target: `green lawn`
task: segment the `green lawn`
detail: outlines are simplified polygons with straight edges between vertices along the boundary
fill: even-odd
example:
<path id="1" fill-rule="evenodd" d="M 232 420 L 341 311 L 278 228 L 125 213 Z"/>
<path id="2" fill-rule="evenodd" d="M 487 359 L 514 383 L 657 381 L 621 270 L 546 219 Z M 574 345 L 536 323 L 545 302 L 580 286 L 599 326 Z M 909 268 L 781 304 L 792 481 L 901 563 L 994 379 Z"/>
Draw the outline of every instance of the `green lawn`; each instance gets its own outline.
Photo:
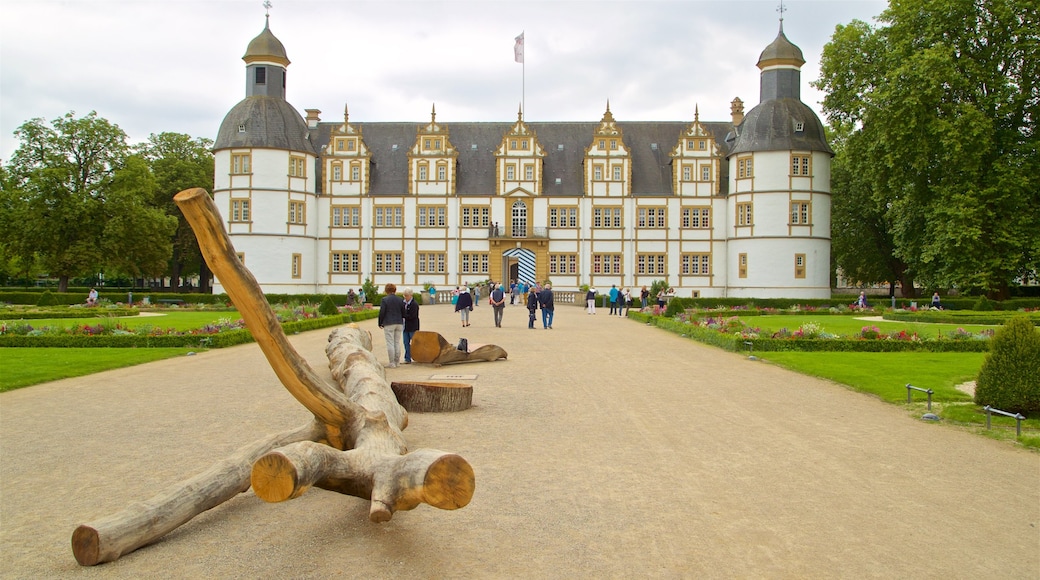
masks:
<path id="1" fill-rule="evenodd" d="M 186 348 L 52 348 L 48 349 L 30 348 L 1 348 L 0 353 L 0 392 L 63 378 L 82 376 L 102 371 L 134 365 L 183 355 L 194 349 Z"/>
<path id="2" fill-rule="evenodd" d="M 974 379 L 982 365 L 985 353 L 940 353 L 918 352 L 879 353 L 819 352 L 767 352 L 759 354 L 762 359 L 804 374 L 829 379 L 878 396 L 889 403 L 906 403 L 906 383 L 934 391 L 933 400 L 939 402 L 970 402 L 970 396 L 954 388 L 958 384 Z M 927 398 L 923 393 L 914 393 L 915 398 Z"/>
<path id="3" fill-rule="evenodd" d="M 95 326 L 99 324 L 120 324 L 125 327 L 135 329 L 143 327 L 173 328 L 180 331 L 195 329 L 216 322 L 222 318 L 228 318 L 233 321 L 242 318 L 237 311 L 218 312 L 214 311 L 171 311 L 163 313 L 159 316 L 135 316 L 104 318 L 48 319 L 35 319 L 22 321 L 14 320 L 4 321 L 9 325 L 29 324 L 34 328 L 71 328 L 77 326 L 88 325 Z"/>
<path id="4" fill-rule="evenodd" d="M 851 316 L 837 315 L 770 315 L 741 317 L 750 326 L 762 328 L 763 334 L 771 334 L 784 327 L 793 332 L 806 322 L 813 322 L 821 326 L 825 332 L 843 336 L 858 335 L 864 326 L 876 326 L 883 334 L 890 334 L 905 330 L 909 333 L 917 333 L 922 338 L 935 338 L 940 331 L 944 334 L 948 334 L 960 327 L 971 333 L 977 333 L 984 329 L 994 329 L 998 327 L 993 326 L 962 324 L 940 324 L 887 321 L 863 321 Z"/>

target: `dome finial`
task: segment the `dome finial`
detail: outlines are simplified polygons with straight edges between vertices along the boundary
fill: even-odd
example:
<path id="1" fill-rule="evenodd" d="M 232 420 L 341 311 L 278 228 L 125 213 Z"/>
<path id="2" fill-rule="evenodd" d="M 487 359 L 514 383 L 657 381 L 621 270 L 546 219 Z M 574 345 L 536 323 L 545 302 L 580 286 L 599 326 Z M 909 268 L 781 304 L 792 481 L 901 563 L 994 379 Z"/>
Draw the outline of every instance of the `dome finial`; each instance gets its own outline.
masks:
<path id="1" fill-rule="evenodd" d="M 344 124 L 348 124 L 349 122 L 349 117 L 348 104 L 345 103 L 344 110 Z"/>
<path id="2" fill-rule="evenodd" d="M 695 102 L 695 122 L 699 122 L 699 104 Z"/>
<path id="3" fill-rule="evenodd" d="M 779 14 L 779 29 L 782 34 L 783 30 L 783 21 L 784 19 L 783 14 L 788 10 L 784 5 L 783 0 L 780 0 L 777 10 Z"/>
<path id="4" fill-rule="evenodd" d="M 518 107 L 518 121 L 523 121 L 523 104 L 521 103 Z"/>
<path id="5" fill-rule="evenodd" d="M 436 114 L 435 103 L 433 103 L 431 110 L 431 124 L 435 124 L 436 118 Z"/>
<path id="6" fill-rule="evenodd" d="M 269 23 L 270 9 L 272 6 L 271 0 L 266 0 L 263 2 L 263 6 L 265 9 L 265 28 L 269 28 Z"/>

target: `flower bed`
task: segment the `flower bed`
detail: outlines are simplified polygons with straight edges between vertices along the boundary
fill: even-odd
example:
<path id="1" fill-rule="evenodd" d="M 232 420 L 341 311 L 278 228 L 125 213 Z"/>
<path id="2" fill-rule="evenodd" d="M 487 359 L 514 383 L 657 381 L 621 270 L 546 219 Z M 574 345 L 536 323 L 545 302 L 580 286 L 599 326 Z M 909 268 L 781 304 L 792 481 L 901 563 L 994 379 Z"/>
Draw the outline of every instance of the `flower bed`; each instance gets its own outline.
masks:
<path id="1" fill-rule="evenodd" d="M 916 351 L 941 352 L 985 352 L 989 350 L 991 332 L 975 334 L 959 329 L 947 335 L 939 334 L 937 339 L 922 339 L 917 334 L 904 331 L 885 335 L 875 326 L 864 326 L 856 336 L 839 336 L 828 333 L 818 323 L 806 323 L 794 330 L 783 328 L 765 337 L 759 328 L 751 326 L 736 316 L 722 317 L 689 318 L 684 315 L 676 317 L 663 317 L 641 312 L 631 312 L 630 317 L 720 348 L 736 352 L 751 349 L 755 351 L 792 351 L 815 352 L 829 351 L 848 352 L 893 352 Z"/>
<path id="2" fill-rule="evenodd" d="M 69 308 L 65 307 L 50 310 L 41 308 L 0 308 L 0 320 L 19 320 L 75 318 L 85 318 L 94 317 L 98 318 L 136 316 L 140 313 L 137 309 L 126 307 L 113 307 L 99 308 Z"/>

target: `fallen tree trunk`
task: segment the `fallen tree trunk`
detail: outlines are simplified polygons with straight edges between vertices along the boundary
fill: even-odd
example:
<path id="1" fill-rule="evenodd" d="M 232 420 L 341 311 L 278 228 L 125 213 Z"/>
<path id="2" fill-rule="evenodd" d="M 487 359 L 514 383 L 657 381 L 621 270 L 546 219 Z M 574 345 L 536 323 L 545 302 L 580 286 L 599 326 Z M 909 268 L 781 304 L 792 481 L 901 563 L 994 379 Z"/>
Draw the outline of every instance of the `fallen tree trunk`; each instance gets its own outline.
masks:
<path id="1" fill-rule="evenodd" d="M 427 331 L 417 331 L 413 336 L 410 347 L 413 361 L 438 365 L 472 362 L 489 362 L 507 358 L 507 351 L 496 345 L 481 345 L 470 350 L 464 351 L 451 344 L 438 333 Z"/>
<path id="2" fill-rule="evenodd" d="M 401 430 L 407 425 L 407 413 L 397 402 L 371 350 L 371 335 L 354 326 L 333 332 L 328 350 L 336 387 L 322 380 L 292 347 L 255 279 L 238 259 L 213 200 L 205 190 L 198 188 L 180 192 L 174 199 L 192 226 L 207 263 L 221 282 L 280 381 L 292 395 L 314 415 L 314 422 L 301 428 L 254 442 L 193 478 L 170 487 L 144 503 L 133 505 L 115 515 L 76 527 L 72 539 L 73 554 L 82 566 L 108 562 L 154 541 L 195 516 L 248 489 L 251 483 L 259 497 L 282 499 L 296 497 L 312 485 L 371 500 L 371 520 L 388 521 L 394 511 L 413 508 L 424 502 L 447 510 L 466 506 L 475 488 L 473 470 L 463 458 L 450 453 L 426 449 L 408 453 Z"/>

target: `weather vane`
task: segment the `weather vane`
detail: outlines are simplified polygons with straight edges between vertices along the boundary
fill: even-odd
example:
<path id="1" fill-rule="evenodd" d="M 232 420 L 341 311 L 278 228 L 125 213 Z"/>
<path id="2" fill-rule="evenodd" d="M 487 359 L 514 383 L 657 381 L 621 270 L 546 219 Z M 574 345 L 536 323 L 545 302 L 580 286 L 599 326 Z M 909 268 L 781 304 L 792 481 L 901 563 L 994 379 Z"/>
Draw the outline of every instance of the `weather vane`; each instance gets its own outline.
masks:
<path id="1" fill-rule="evenodd" d="M 783 17 L 783 13 L 787 11 L 787 9 L 784 5 L 784 4 L 783 0 L 780 0 L 779 6 L 776 11 L 780 14 L 780 22 L 782 23 L 784 19 Z"/>
<path id="2" fill-rule="evenodd" d="M 263 2 L 263 6 L 265 9 L 265 16 L 269 17 L 269 13 L 271 6 L 272 8 L 272 2 L 271 4 L 270 0 L 266 0 Z"/>

